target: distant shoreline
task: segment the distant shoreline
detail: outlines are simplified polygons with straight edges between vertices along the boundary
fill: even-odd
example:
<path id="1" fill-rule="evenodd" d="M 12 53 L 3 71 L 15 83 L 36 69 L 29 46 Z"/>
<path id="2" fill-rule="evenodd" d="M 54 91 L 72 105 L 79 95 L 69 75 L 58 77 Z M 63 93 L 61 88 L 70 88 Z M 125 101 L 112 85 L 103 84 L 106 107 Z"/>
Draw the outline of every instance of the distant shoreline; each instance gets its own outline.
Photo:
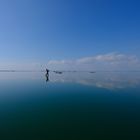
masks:
<path id="1" fill-rule="evenodd" d="M 74 70 L 70 70 L 72 71 L 68 70 L 67 71 L 65 70 L 50 70 L 50 72 L 70 72 L 74 73 L 79 72 L 87 72 L 92 73 L 101 72 L 140 72 L 140 70 L 129 70 L 131 71 L 127 70 L 111 70 L 113 71 L 109 70 L 105 70 L 103 71 L 103 70 L 89 71 L 80 71 L 76 70 L 78 71 Z M 47 72 L 44 70 L 0 70 L 0 72 Z"/>

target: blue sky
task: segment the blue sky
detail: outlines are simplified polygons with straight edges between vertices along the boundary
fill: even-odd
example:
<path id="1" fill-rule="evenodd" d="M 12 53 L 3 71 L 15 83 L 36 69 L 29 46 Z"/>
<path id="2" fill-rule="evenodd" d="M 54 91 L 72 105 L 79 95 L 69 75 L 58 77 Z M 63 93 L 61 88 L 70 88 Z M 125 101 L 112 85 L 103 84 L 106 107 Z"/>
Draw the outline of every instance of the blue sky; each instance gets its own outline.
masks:
<path id="1" fill-rule="evenodd" d="M 28 65 L 33 64 L 47 65 L 49 62 L 49 66 L 53 62 L 54 66 L 57 60 L 57 64 L 62 63 L 62 61 L 66 63 L 70 61 L 72 62 L 80 59 L 97 57 L 102 55 L 103 57 L 111 54 L 115 59 L 117 55 L 123 55 L 128 58 L 137 57 L 134 59 L 139 59 L 140 51 L 140 1 L 136 0 L 0 0 L 0 66 L 2 67 L 10 65 L 12 66 L 18 64 L 22 65 L 28 63 Z M 83 68 L 84 66 L 80 67 Z"/>

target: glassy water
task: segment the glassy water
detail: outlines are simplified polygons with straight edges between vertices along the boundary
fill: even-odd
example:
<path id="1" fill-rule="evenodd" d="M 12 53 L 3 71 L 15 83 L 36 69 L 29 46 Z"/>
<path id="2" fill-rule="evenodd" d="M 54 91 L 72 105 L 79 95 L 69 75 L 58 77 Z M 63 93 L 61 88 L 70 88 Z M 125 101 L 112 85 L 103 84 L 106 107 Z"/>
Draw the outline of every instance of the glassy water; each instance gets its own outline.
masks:
<path id="1" fill-rule="evenodd" d="M 140 72 L 98 72 L 94 73 L 84 72 L 65 72 L 61 74 L 51 73 L 47 77 L 44 72 L 16 73 L 7 73 L 0 73 L 0 139 L 3 140 L 52 140 L 116 140 L 140 140 Z"/>

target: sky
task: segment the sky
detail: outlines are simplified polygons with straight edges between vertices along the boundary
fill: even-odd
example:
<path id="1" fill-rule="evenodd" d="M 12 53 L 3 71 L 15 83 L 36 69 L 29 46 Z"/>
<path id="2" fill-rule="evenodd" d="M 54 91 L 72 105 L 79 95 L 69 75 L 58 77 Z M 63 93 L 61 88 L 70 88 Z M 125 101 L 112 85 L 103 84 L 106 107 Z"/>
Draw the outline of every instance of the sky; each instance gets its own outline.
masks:
<path id="1" fill-rule="evenodd" d="M 100 70 L 104 69 L 119 70 L 139 70 L 140 68 L 140 29 L 140 0 L 0 0 L 0 69 L 13 69 L 17 68 L 21 69 L 25 68 L 38 69 L 48 67 L 51 69 L 72 69 L 93 70 L 95 69 Z"/>

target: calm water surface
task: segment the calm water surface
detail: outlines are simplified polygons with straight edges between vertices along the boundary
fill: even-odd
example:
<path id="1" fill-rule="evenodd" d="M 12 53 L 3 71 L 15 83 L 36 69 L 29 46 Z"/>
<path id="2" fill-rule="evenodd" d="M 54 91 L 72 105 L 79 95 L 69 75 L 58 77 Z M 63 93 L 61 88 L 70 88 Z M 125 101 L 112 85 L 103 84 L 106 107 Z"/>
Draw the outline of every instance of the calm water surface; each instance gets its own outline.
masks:
<path id="1" fill-rule="evenodd" d="M 0 139 L 3 140 L 66 140 L 140 140 L 140 72 L 98 72 L 94 73 L 82 72 L 65 72 L 61 74 L 50 73 L 49 77 L 45 77 L 45 73 L 34 72 L 30 73 L 0 73 Z"/>

